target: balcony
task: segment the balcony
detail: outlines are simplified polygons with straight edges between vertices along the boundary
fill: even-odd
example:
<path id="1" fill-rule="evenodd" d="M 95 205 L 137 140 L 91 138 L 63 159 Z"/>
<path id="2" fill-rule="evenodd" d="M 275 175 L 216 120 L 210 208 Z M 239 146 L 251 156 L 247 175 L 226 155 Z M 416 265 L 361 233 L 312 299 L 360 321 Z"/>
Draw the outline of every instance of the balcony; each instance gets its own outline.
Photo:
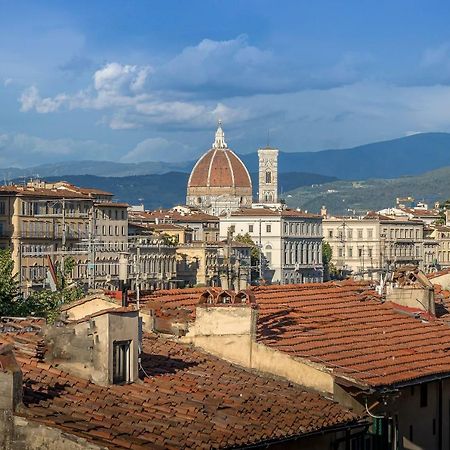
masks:
<path id="1" fill-rule="evenodd" d="M 24 230 L 19 231 L 19 237 L 25 239 L 41 239 L 62 240 L 62 231 L 46 231 Z M 83 232 L 71 231 L 67 231 L 65 236 L 66 240 L 78 240 L 87 238 L 88 234 Z"/>

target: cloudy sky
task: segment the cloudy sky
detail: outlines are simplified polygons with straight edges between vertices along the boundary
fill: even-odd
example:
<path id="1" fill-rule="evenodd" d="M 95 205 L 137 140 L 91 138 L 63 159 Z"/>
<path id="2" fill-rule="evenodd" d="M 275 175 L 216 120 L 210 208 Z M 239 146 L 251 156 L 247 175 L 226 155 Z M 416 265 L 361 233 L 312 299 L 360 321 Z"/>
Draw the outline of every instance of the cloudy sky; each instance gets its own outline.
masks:
<path id="1" fill-rule="evenodd" d="M 249 153 L 266 144 L 269 129 L 271 144 L 285 151 L 303 151 L 345 147 L 422 132 L 450 130 L 450 2 L 427 0 L 328 1 L 278 0 L 167 0 L 79 1 L 75 2 L 0 0 L 0 167 L 16 166 L 21 167 L 50 162 L 91 159 L 130 162 L 159 160 L 172 161 L 196 158 L 210 146 L 218 118 L 222 119 L 228 144 L 239 153 Z"/>

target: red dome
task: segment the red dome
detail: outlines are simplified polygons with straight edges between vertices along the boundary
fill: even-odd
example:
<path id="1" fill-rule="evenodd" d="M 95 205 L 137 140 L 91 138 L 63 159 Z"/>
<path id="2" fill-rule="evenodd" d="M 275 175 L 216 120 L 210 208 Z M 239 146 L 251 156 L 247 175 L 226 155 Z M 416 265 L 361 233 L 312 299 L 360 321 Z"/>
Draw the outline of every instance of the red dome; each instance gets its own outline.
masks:
<path id="1" fill-rule="evenodd" d="M 194 167 L 189 178 L 188 187 L 231 187 L 235 188 L 239 187 L 250 188 L 252 187 L 250 176 L 244 164 L 234 152 L 227 148 L 212 148 L 200 158 Z"/>

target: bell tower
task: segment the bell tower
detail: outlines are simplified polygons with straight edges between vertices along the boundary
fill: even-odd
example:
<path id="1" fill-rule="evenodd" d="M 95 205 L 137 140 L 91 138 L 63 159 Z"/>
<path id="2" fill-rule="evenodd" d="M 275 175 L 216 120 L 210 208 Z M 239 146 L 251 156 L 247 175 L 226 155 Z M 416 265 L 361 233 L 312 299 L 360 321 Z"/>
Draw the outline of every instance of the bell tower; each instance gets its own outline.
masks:
<path id="1" fill-rule="evenodd" d="M 278 156 L 279 150 L 267 147 L 258 150 L 259 164 L 259 203 L 273 204 L 278 203 Z"/>

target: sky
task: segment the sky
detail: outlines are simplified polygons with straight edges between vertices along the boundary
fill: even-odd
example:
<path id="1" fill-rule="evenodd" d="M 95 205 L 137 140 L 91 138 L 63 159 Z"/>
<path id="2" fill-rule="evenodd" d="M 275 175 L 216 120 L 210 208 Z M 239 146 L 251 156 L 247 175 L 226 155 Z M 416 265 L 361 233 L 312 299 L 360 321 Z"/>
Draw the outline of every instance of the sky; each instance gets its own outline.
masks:
<path id="1" fill-rule="evenodd" d="M 274 0 L 102 0 L 77 2 L 0 0 L 0 167 L 26 167 L 54 162 L 82 160 L 106 160 L 124 162 L 161 161 L 180 161 L 196 159 L 211 146 L 217 122 L 221 118 L 229 147 L 239 153 L 251 153 L 267 143 L 284 151 L 314 151 L 331 148 L 342 148 L 424 132 L 450 130 L 450 2 L 429 0 L 336 0 L 332 1 Z"/>

